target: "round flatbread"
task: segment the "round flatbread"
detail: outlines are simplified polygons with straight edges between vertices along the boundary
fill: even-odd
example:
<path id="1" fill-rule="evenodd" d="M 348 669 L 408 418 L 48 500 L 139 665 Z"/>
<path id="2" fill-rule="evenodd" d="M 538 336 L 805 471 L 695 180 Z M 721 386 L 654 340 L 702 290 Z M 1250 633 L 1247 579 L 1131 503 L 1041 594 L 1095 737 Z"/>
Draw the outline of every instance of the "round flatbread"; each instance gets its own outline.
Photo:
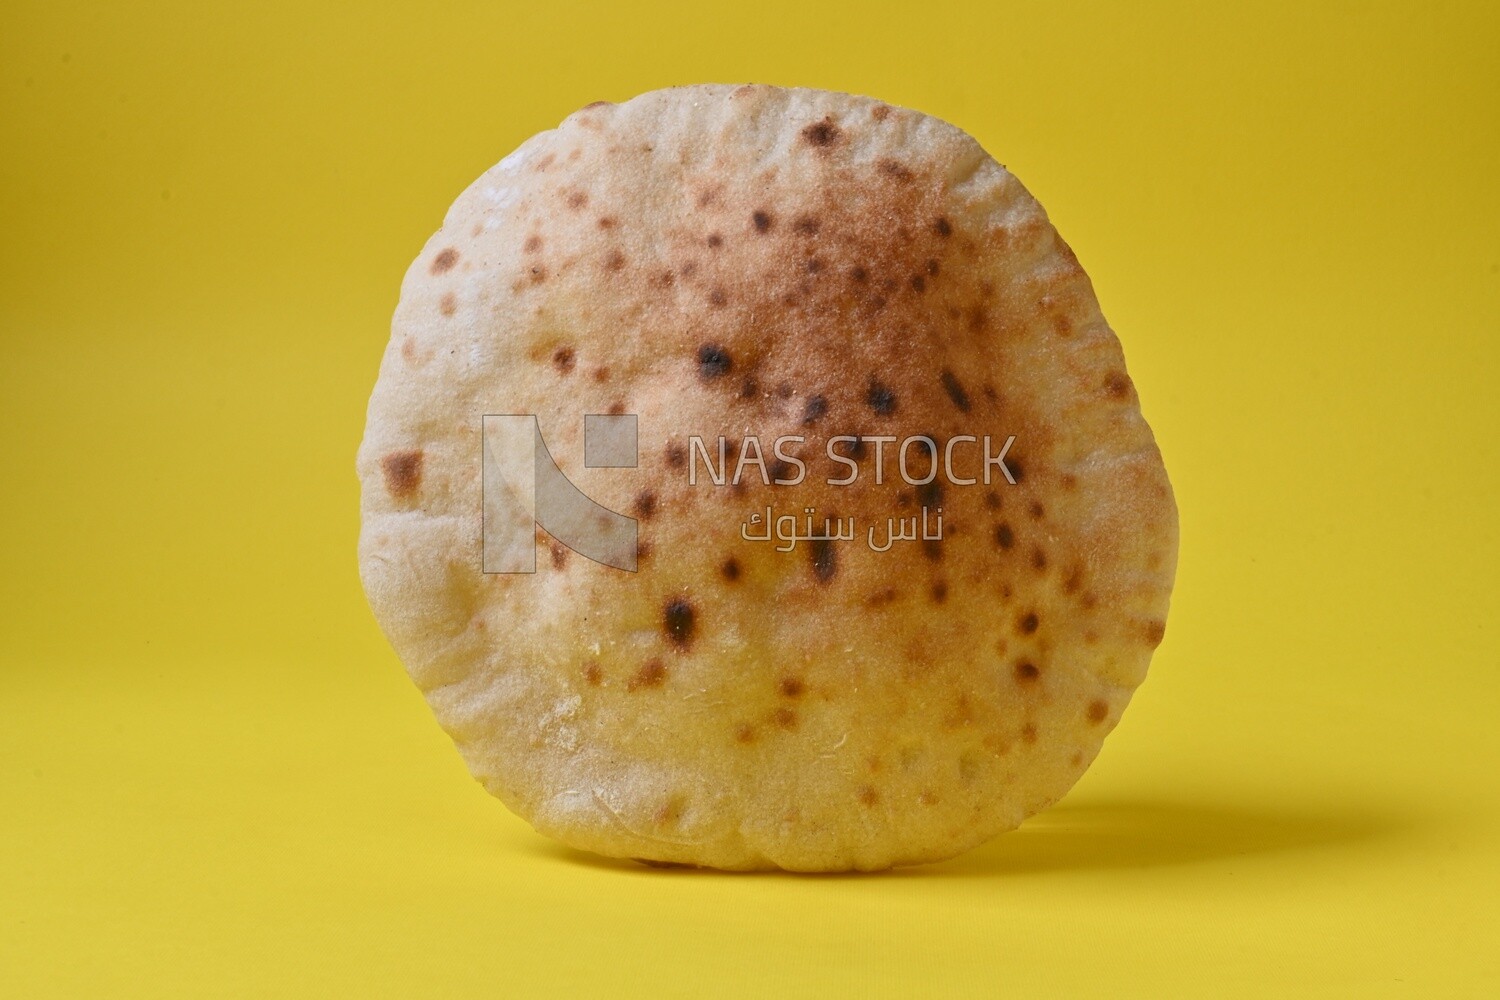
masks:
<path id="1" fill-rule="evenodd" d="M 726 868 L 871 869 L 947 858 L 1016 825 L 1070 789 L 1116 724 L 1163 634 L 1177 551 L 1176 510 L 1165 470 L 1113 334 L 1075 257 L 1021 183 L 955 126 L 865 97 L 763 86 L 690 86 L 587 107 L 524 144 L 464 191 L 406 275 L 357 462 L 362 488 L 361 576 L 378 621 L 476 778 L 541 832 L 599 854 Z M 565 512 L 559 483 L 576 485 L 596 521 Z M 528 414 L 546 443 L 523 471 Z M 518 555 L 534 554 L 534 572 L 500 572 Z"/>

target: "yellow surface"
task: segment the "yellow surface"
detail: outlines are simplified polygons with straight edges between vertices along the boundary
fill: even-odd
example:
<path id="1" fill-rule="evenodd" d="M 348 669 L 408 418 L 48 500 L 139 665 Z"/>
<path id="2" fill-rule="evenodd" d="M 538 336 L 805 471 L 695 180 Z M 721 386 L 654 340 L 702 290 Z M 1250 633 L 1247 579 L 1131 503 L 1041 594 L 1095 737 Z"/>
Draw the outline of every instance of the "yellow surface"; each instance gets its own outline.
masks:
<path id="1" fill-rule="evenodd" d="M 1320 14 L 1299 3 L 1232 11 L 1230 5 L 918 4 L 416 5 L 61 4 L 7 3 L 0 69 L 0 997 L 330 996 L 1493 996 L 1500 987 L 1500 677 L 1496 510 L 1500 369 L 1500 21 L 1493 4 L 1354 5 Z M 679 82 L 748 79 L 862 91 L 940 115 L 970 130 L 1037 193 L 1094 278 L 1166 455 L 1182 511 L 1182 564 L 1167 640 L 1125 721 L 1072 797 L 1017 832 L 950 864 L 874 877 L 731 876 L 647 870 L 571 854 L 536 836 L 471 782 L 376 630 L 356 583 L 354 451 L 401 274 L 458 190 L 522 140 L 585 103 Z"/>

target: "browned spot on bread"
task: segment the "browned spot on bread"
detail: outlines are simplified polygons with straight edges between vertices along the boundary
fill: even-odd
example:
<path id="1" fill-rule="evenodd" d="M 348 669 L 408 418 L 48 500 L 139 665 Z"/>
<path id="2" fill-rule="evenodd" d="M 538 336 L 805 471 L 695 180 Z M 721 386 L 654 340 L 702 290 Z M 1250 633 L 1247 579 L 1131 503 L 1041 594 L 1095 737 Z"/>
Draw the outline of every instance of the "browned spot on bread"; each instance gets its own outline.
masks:
<path id="1" fill-rule="evenodd" d="M 586 110 L 604 107 L 608 107 L 613 106 L 611 101 L 599 100 L 586 104 L 582 110 Z"/>
<path id="2" fill-rule="evenodd" d="M 877 168 L 884 174 L 904 183 L 908 183 L 914 179 L 914 173 L 896 160 L 887 158 L 880 161 Z"/>
<path id="3" fill-rule="evenodd" d="M 890 587 L 888 587 L 876 592 L 866 599 L 865 603 L 867 607 L 878 608 L 889 604 L 895 601 L 899 596 L 897 590 Z"/>
<path id="4" fill-rule="evenodd" d="M 617 250 L 609 253 L 605 259 L 604 266 L 607 271 L 616 272 L 623 270 L 626 264 L 626 259 L 623 253 Z"/>
<path id="5" fill-rule="evenodd" d="M 550 557 L 551 563 L 554 569 L 564 569 L 568 560 L 569 549 L 561 543 L 554 541 L 549 545 Z"/>
<path id="6" fill-rule="evenodd" d="M 726 305 L 728 301 L 728 295 L 724 288 L 720 286 L 716 286 L 710 290 L 708 297 L 708 301 L 710 305 L 716 308 L 720 308 Z"/>
<path id="7" fill-rule="evenodd" d="M 528 253 L 536 253 L 543 247 L 543 241 L 540 235 L 533 234 L 527 237 L 523 244 L 523 252 Z"/>
<path id="8" fill-rule="evenodd" d="M 1045 508 L 1039 501 L 1031 501 L 1028 507 L 1028 511 L 1031 517 L 1036 520 L 1040 520 L 1044 518 L 1045 514 Z"/>
<path id="9" fill-rule="evenodd" d="M 941 604 L 946 601 L 948 594 L 948 586 L 946 582 L 942 580 L 938 580 L 931 585 L 930 592 L 930 596 L 933 603 Z"/>
<path id="10" fill-rule="evenodd" d="M 606 367 L 597 367 L 592 373 L 592 377 L 595 382 L 603 383 L 608 381 L 610 374 L 610 370 Z"/>
<path id="11" fill-rule="evenodd" d="M 894 413 L 897 407 L 897 397 L 892 389 L 871 376 L 869 380 L 866 396 L 866 403 L 871 410 L 878 415 L 885 416 Z"/>
<path id="12" fill-rule="evenodd" d="M 808 398 L 805 404 L 802 422 L 804 426 L 810 426 L 828 413 L 828 403 L 826 397 L 819 395 L 815 395 Z"/>
<path id="13" fill-rule="evenodd" d="M 945 369 L 941 372 L 940 379 L 944 390 L 956 408 L 961 412 L 968 413 L 971 408 L 971 401 L 965 389 L 952 371 Z"/>
<path id="14" fill-rule="evenodd" d="M 570 347 L 564 346 L 556 349 L 552 356 L 552 362 L 555 368 L 562 374 L 572 373 L 576 363 L 576 352 Z"/>
<path id="15" fill-rule="evenodd" d="M 921 804 L 927 806 L 932 806 L 938 804 L 940 800 L 938 796 L 930 790 L 925 790 L 920 793 L 918 797 Z"/>
<path id="16" fill-rule="evenodd" d="M 414 495 L 420 486 L 423 471 L 424 453 L 420 450 L 402 450 L 389 453 L 382 458 L 381 465 L 386 488 L 389 494 L 398 499 L 405 499 Z"/>
<path id="17" fill-rule="evenodd" d="M 728 352 L 718 345 L 714 344 L 703 344 L 697 351 L 698 372 L 701 378 L 706 381 L 711 381 L 727 375 L 731 372 L 733 365 L 732 359 Z"/>
<path id="18" fill-rule="evenodd" d="M 1044 570 L 1047 565 L 1047 559 L 1044 551 L 1039 547 L 1033 547 L 1031 555 L 1031 564 L 1034 569 L 1038 571 Z"/>
<path id="19" fill-rule="evenodd" d="M 752 224 L 756 232 L 764 234 L 770 231 L 774 225 L 774 218 L 770 213 L 764 210 L 755 210 L 751 216 Z"/>
<path id="20" fill-rule="evenodd" d="M 439 304 L 439 311 L 444 316 L 451 316 L 455 313 L 457 306 L 457 300 L 454 292 L 447 292 L 442 297 Z"/>
<path id="21" fill-rule="evenodd" d="M 667 675 L 667 669 L 660 659 L 652 659 L 640 667 L 627 683 L 627 690 L 633 692 L 643 688 L 658 688 L 664 683 Z"/>
<path id="22" fill-rule="evenodd" d="M 1037 727 L 1033 724 L 1029 723 L 1024 725 L 1021 731 L 1021 739 L 1028 744 L 1036 744 L 1039 735 Z"/>
<path id="23" fill-rule="evenodd" d="M 1122 399 L 1128 397 L 1131 387 L 1129 378 L 1121 372 L 1112 372 L 1106 376 L 1104 383 L 1105 390 L 1111 397 Z"/>
<path id="24" fill-rule="evenodd" d="M 794 221 L 793 226 L 794 230 L 800 234 L 807 236 L 814 236 L 818 234 L 821 228 L 821 221 L 812 215 L 801 215 Z"/>
<path id="25" fill-rule="evenodd" d="M 880 797 L 876 789 L 869 785 L 864 785 L 858 791 L 857 796 L 860 803 L 866 806 L 873 806 L 879 803 Z"/>
<path id="26" fill-rule="evenodd" d="M 720 575 L 726 580 L 730 582 L 735 582 L 740 578 L 742 570 L 740 565 L 736 558 L 731 556 L 724 560 L 719 569 Z"/>
<path id="27" fill-rule="evenodd" d="M 1039 677 L 1040 671 L 1038 667 L 1033 663 L 1027 660 L 1024 660 L 1017 663 L 1014 668 L 1014 675 L 1017 681 L 1021 683 L 1028 683 L 1034 681 Z"/>
<path id="28" fill-rule="evenodd" d="M 1033 612 L 1028 612 L 1018 620 L 1018 628 L 1021 633 L 1027 635 L 1035 633 L 1039 626 L 1039 619 L 1037 614 Z"/>
<path id="29" fill-rule="evenodd" d="M 711 233 L 706 239 L 706 245 L 712 249 L 716 249 L 722 246 L 723 242 L 723 236 L 717 233 Z"/>
<path id="30" fill-rule="evenodd" d="M 430 265 L 430 274 L 437 275 L 444 273 L 452 269 L 459 260 L 459 252 L 454 248 L 450 247 L 442 250 L 435 256 Z"/>
<path id="31" fill-rule="evenodd" d="M 829 115 L 825 118 L 804 128 L 801 133 L 802 137 L 811 145 L 822 150 L 826 150 L 838 142 L 841 136 L 841 131 Z"/>
<path id="32" fill-rule="evenodd" d="M 576 190 L 571 192 L 567 195 L 566 202 L 570 209 L 577 210 L 586 206 L 588 202 L 588 196 L 586 192 L 580 190 Z"/>
<path id="33" fill-rule="evenodd" d="M 1160 644 L 1164 638 L 1165 630 L 1165 622 L 1161 620 L 1151 620 L 1146 623 L 1145 630 L 1145 638 L 1147 644 L 1154 647 Z"/>
<path id="34" fill-rule="evenodd" d="M 665 448 L 665 459 L 668 466 L 672 468 L 679 469 L 686 467 L 688 459 L 688 449 L 679 442 L 669 442 Z"/>
<path id="35" fill-rule="evenodd" d="M 600 664 L 595 661 L 591 661 L 584 665 L 583 672 L 586 682 L 591 686 L 599 687 L 603 679 L 603 672 Z"/>
<path id="36" fill-rule="evenodd" d="M 952 225 L 946 217 L 940 216 L 933 221 L 933 229 L 938 236 L 946 239 L 952 235 L 953 231 Z"/>
<path id="37" fill-rule="evenodd" d="M 994 539 L 997 546 L 1003 550 L 1008 550 L 1012 548 L 1015 542 L 1015 538 L 1013 530 L 1008 523 L 1000 523 L 994 530 Z"/>
<path id="38" fill-rule="evenodd" d="M 799 697 L 804 693 L 805 689 L 804 683 L 801 679 L 794 677 L 785 677 L 780 682 L 778 686 L 782 695 L 794 698 Z"/>
<path id="39" fill-rule="evenodd" d="M 796 728 L 799 720 L 796 712 L 790 708 L 784 707 L 780 707 L 775 710 L 772 715 L 772 719 L 781 729 L 791 730 Z"/>
<path id="40" fill-rule="evenodd" d="M 611 216 L 602 216 L 597 219 L 597 224 L 600 229 L 608 230 L 618 226 L 618 220 Z"/>
<path id="41" fill-rule="evenodd" d="M 826 584 L 833 579 L 837 571 L 837 561 L 836 552 L 829 540 L 825 538 L 812 539 L 807 548 L 810 563 L 814 577 L 821 583 Z"/>
<path id="42" fill-rule="evenodd" d="M 679 649 L 687 649 L 691 645 L 696 628 L 696 613 L 690 602 L 685 597 L 674 597 L 666 603 L 663 613 L 663 627 L 668 639 Z"/>
<path id="43" fill-rule="evenodd" d="M 1102 700 L 1094 700 L 1087 706 L 1087 719 L 1092 724 L 1098 724 L 1104 721 L 1109 715 L 1109 708 L 1107 703 Z"/>
<path id="44" fill-rule="evenodd" d="M 638 562 L 643 561 L 651 555 L 653 551 L 653 547 L 649 541 L 642 540 L 638 540 L 637 545 L 637 556 Z"/>
<path id="45" fill-rule="evenodd" d="M 735 738 L 738 743 L 744 744 L 748 744 L 754 741 L 756 735 L 756 731 L 754 726 L 748 723 L 741 723 L 736 727 L 735 734 Z"/>
<path id="46" fill-rule="evenodd" d="M 891 112 L 890 106 L 883 104 L 877 104 L 871 110 L 871 117 L 878 121 L 884 121 Z"/>
<path id="47" fill-rule="evenodd" d="M 656 512 L 657 506 L 657 501 L 655 493 L 648 489 L 637 494 L 632 503 L 632 511 L 639 520 L 650 520 Z"/>

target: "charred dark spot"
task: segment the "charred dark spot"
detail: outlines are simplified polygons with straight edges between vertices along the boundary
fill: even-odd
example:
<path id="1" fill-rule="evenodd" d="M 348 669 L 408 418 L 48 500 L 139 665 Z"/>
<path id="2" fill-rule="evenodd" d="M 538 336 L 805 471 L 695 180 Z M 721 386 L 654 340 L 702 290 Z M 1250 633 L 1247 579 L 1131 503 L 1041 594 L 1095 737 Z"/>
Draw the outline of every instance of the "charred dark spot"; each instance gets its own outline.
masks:
<path id="1" fill-rule="evenodd" d="M 1101 700 L 1094 700 L 1087 706 L 1087 719 L 1092 724 L 1098 724 L 1104 721 L 1108 717 L 1109 709 L 1107 703 Z"/>
<path id="2" fill-rule="evenodd" d="M 1018 620 L 1018 628 L 1021 633 L 1027 635 L 1035 633 L 1039 626 L 1039 619 L 1036 613 L 1032 612 L 1028 612 Z"/>
<path id="3" fill-rule="evenodd" d="M 445 273 L 455 266 L 459 258 L 459 252 L 455 249 L 451 247 L 442 250 L 433 259 L 430 266 L 430 273 L 434 275 Z"/>
<path id="4" fill-rule="evenodd" d="M 971 408 L 971 401 L 966 391 L 955 375 L 950 370 L 944 369 L 941 373 L 940 377 L 943 388 L 957 409 L 965 413 L 969 412 Z"/>
<path id="5" fill-rule="evenodd" d="M 804 139 L 814 147 L 825 149 L 831 146 L 839 140 L 841 132 L 830 116 L 818 122 L 804 128 L 801 133 Z"/>
<path id="6" fill-rule="evenodd" d="M 773 217 L 767 212 L 763 210 L 758 210 L 753 212 L 751 218 L 753 226 L 758 233 L 766 233 L 770 231 L 774 224 Z"/>
<path id="7" fill-rule="evenodd" d="M 696 614 L 694 608 L 685 598 L 677 597 L 668 601 L 663 610 L 663 628 L 669 640 L 680 649 L 686 649 L 692 642 L 696 626 Z"/>
<path id="8" fill-rule="evenodd" d="M 849 457 L 860 461 L 867 453 L 867 445 L 862 437 L 855 437 L 853 441 L 847 443 L 846 451 Z"/>
<path id="9" fill-rule="evenodd" d="M 791 463 L 777 458 L 768 469 L 768 474 L 772 482 L 779 485 L 785 485 L 793 476 Z"/>
<path id="10" fill-rule="evenodd" d="M 869 382 L 866 398 L 867 404 L 875 414 L 885 416 L 895 412 L 897 405 L 897 400 L 894 392 L 887 386 L 872 377 Z"/>
<path id="11" fill-rule="evenodd" d="M 801 679 L 794 677 L 784 677 L 779 684 L 779 690 L 782 695 L 793 698 L 799 697 L 805 692 L 805 687 L 804 683 Z"/>
<path id="12" fill-rule="evenodd" d="M 576 356 L 573 348 L 564 346 L 556 349 L 552 356 L 552 362 L 555 368 L 562 374 L 567 374 L 573 371 L 576 363 Z"/>
<path id="13" fill-rule="evenodd" d="M 719 248 L 723 242 L 723 237 L 717 233 L 712 233 L 706 239 L 706 243 L 709 248 L 714 249 Z"/>
<path id="14" fill-rule="evenodd" d="M 721 565 L 719 569 L 721 575 L 726 580 L 730 582 L 735 582 L 740 578 L 742 571 L 741 566 L 735 557 L 728 557 Z"/>
<path id="15" fill-rule="evenodd" d="M 680 443 L 673 442 L 668 444 L 665 449 L 665 456 L 668 466 L 674 468 L 682 468 L 686 466 L 688 458 L 688 449 Z"/>
<path id="16" fill-rule="evenodd" d="M 389 453 L 382 458 L 381 466 L 386 488 L 393 497 L 400 499 L 411 497 L 418 490 L 422 477 L 424 454 L 422 450 L 404 450 Z"/>
<path id="17" fill-rule="evenodd" d="M 1017 663 L 1014 668 L 1014 674 L 1017 681 L 1021 683 L 1028 683 L 1036 680 L 1039 676 L 1040 672 L 1038 667 L 1032 662 L 1023 660 Z"/>
<path id="18" fill-rule="evenodd" d="M 653 659 L 642 665 L 627 683 L 627 689 L 632 692 L 642 688 L 658 688 L 664 683 L 667 673 L 667 669 L 660 659 Z"/>
<path id="19" fill-rule="evenodd" d="M 734 365 L 728 352 L 718 345 L 706 344 L 699 347 L 697 357 L 700 377 L 706 380 L 712 380 L 728 375 Z"/>
<path id="20" fill-rule="evenodd" d="M 800 234 L 808 236 L 814 236 L 820 231 L 821 225 L 820 221 L 816 217 L 809 215 L 804 215 L 797 218 L 793 225 L 794 230 Z"/>
<path id="21" fill-rule="evenodd" d="M 808 398 L 805 405 L 802 422 L 805 426 L 813 424 L 828 413 L 828 403 L 826 397 L 819 395 L 815 395 Z"/>
<path id="22" fill-rule="evenodd" d="M 930 561 L 937 562 L 942 560 L 943 552 L 941 539 L 924 539 L 922 545 L 922 550 L 925 557 Z"/>
<path id="23" fill-rule="evenodd" d="M 807 548 L 811 567 L 814 576 L 820 583 L 827 584 L 833 579 L 837 571 L 836 552 L 830 540 L 823 538 L 811 540 Z"/>
<path id="24" fill-rule="evenodd" d="M 1019 459 L 1007 455 L 1004 465 L 1009 470 L 1012 478 L 1016 484 L 1020 484 L 1023 480 L 1024 476 L 1024 471 Z"/>
<path id="25" fill-rule="evenodd" d="M 643 490 L 634 499 L 632 506 L 633 513 L 641 520 L 650 520 L 657 511 L 657 499 L 655 493 L 650 490 Z"/>
<path id="26" fill-rule="evenodd" d="M 940 216 L 933 222 L 933 228 L 937 235 L 943 238 L 947 238 L 951 236 L 953 231 L 951 223 L 946 218 Z"/>

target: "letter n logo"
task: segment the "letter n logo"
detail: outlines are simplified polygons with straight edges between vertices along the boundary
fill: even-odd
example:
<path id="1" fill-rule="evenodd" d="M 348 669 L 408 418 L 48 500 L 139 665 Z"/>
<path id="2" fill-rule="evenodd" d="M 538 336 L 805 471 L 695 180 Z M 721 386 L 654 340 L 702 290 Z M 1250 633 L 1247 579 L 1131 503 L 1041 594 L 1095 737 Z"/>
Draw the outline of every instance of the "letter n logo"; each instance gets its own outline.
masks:
<path id="1" fill-rule="evenodd" d="M 561 471 L 547 450 L 536 415 L 485 415 L 482 419 L 482 571 L 487 574 L 536 572 L 535 526 L 539 525 L 560 542 L 593 561 L 630 572 L 637 571 L 638 523 L 635 519 L 603 507 L 579 490 Z M 585 468 L 635 468 L 638 463 L 637 415 L 585 415 Z"/>

